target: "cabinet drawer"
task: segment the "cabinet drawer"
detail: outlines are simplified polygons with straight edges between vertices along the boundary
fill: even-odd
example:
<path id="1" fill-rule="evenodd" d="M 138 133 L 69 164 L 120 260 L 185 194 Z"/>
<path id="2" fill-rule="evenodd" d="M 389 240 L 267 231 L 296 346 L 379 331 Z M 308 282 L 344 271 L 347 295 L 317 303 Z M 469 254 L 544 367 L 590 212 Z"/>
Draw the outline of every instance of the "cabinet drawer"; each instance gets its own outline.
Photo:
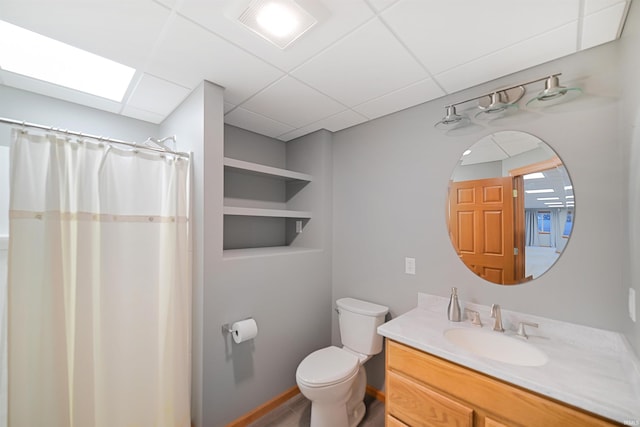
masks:
<path id="1" fill-rule="evenodd" d="M 599 426 L 619 426 L 619 424 L 516 386 L 499 380 L 391 340 L 387 340 L 387 368 L 388 376 L 395 372 L 426 385 L 431 389 L 448 396 L 454 397 L 458 401 L 486 414 L 496 414 L 498 419 L 513 420 L 515 425 L 547 427 L 553 425 L 568 427 Z"/>
<path id="2" fill-rule="evenodd" d="M 449 398 L 439 394 L 415 382 L 395 373 L 389 373 L 387 379 L 387 403 L 389 413 L 403 422 L 413 427 L 432 426 L 443 427 L 447 426 L 456 427 L 471 427 L 473 423 L 473 410 Z"/>

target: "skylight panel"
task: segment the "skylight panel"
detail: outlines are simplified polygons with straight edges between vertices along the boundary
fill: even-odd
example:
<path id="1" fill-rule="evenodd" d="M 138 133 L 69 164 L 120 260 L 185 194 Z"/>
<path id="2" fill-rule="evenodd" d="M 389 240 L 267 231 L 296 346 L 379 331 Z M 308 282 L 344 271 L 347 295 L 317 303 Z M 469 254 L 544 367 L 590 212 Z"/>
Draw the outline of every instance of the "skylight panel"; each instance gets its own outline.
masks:
<path id="1" fill-rule="evenodd" d="M 115 101 L 121 102 L 135 72 L 133 68 L 33 32 L 0 20 L 0 68 L 4 70 Z"/>

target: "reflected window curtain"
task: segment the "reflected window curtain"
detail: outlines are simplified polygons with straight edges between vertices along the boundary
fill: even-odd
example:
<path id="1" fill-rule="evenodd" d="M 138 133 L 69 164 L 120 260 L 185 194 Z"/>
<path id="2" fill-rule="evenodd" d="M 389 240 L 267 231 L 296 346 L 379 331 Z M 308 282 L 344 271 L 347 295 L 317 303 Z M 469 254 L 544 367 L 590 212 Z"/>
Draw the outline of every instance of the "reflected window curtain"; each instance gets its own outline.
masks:
<path id="1" fill-rule="evenodd" d="M 553 221 L 552 225 L 553 229 L 552 230 L 554 241 L 553 247 L 554 247 L 561 251 L 564 247 L 563 234 L 568 212 L 567 208 L 555 209 L 555 216 L 552 216 Z"/>
<path id="2" fill-rule="evenodd" d="M 558 209 L 551 209 L 551 220 L 550 241 L 550 245 L 553 249 L 557 247 L 557 242 L 559 237 L 561 237 L 562 229 L 560 226 L 560 215 Z"/>
<path id="3" fill-rule="evenodd" d="M 534 209 L 525 209 L 525 246 L 537 246 L 539 245 L 537 217 L 537 211 Z"/>
<path id="4" fill-rule="evenodd" d="M 9 291 L 9 425 L 16 427 L 38 426 L 59 427 L 188 427 L 190 423 L 191 271 L 188 213 L 189 160 L 116 148 L 92 142 L 15 130 L 12 139 L 9 263 L 8 287 Z"/>

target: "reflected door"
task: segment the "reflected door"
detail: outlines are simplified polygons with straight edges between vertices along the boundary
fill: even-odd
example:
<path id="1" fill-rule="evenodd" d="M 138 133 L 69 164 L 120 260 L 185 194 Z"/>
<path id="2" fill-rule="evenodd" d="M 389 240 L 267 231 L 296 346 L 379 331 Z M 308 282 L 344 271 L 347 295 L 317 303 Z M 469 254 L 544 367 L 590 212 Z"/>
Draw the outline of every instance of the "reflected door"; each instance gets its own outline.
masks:
<path id="1" fill-rule="evenodd" d="M 508 177 L 467 181 L 451 182 L 449 193 L 449 222 L 452 241 L 459 256 L 466 265 L 479 276 L 495 283 L 506 284 L 518 283 L 516 275 L 516 253 L 514 242 L 514 214 L 513 179 Z"/>

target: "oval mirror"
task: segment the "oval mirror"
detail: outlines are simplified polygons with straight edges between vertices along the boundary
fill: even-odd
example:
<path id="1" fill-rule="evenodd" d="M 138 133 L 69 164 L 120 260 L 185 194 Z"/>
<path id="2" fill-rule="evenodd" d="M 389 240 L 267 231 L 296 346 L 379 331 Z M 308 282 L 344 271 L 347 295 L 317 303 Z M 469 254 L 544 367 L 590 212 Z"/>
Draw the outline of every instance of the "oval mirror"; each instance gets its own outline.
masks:
<path id="1" fill-rule="evenodd" d="M 572 184 L 566 169 L 557 154 L 545 142 L 534 136 L 520 131 L 500 131 L 482 138 L 464 152 L 452 175 L 449 185 L 447 217 L 450 238 L 455 250 L 464 264 L 477 275 L 495 284 L 508 285 L 524 283 L 541 276 L 555 263 L 564 249 L 571 234 L 575 215 L 575 208 Z"/>

